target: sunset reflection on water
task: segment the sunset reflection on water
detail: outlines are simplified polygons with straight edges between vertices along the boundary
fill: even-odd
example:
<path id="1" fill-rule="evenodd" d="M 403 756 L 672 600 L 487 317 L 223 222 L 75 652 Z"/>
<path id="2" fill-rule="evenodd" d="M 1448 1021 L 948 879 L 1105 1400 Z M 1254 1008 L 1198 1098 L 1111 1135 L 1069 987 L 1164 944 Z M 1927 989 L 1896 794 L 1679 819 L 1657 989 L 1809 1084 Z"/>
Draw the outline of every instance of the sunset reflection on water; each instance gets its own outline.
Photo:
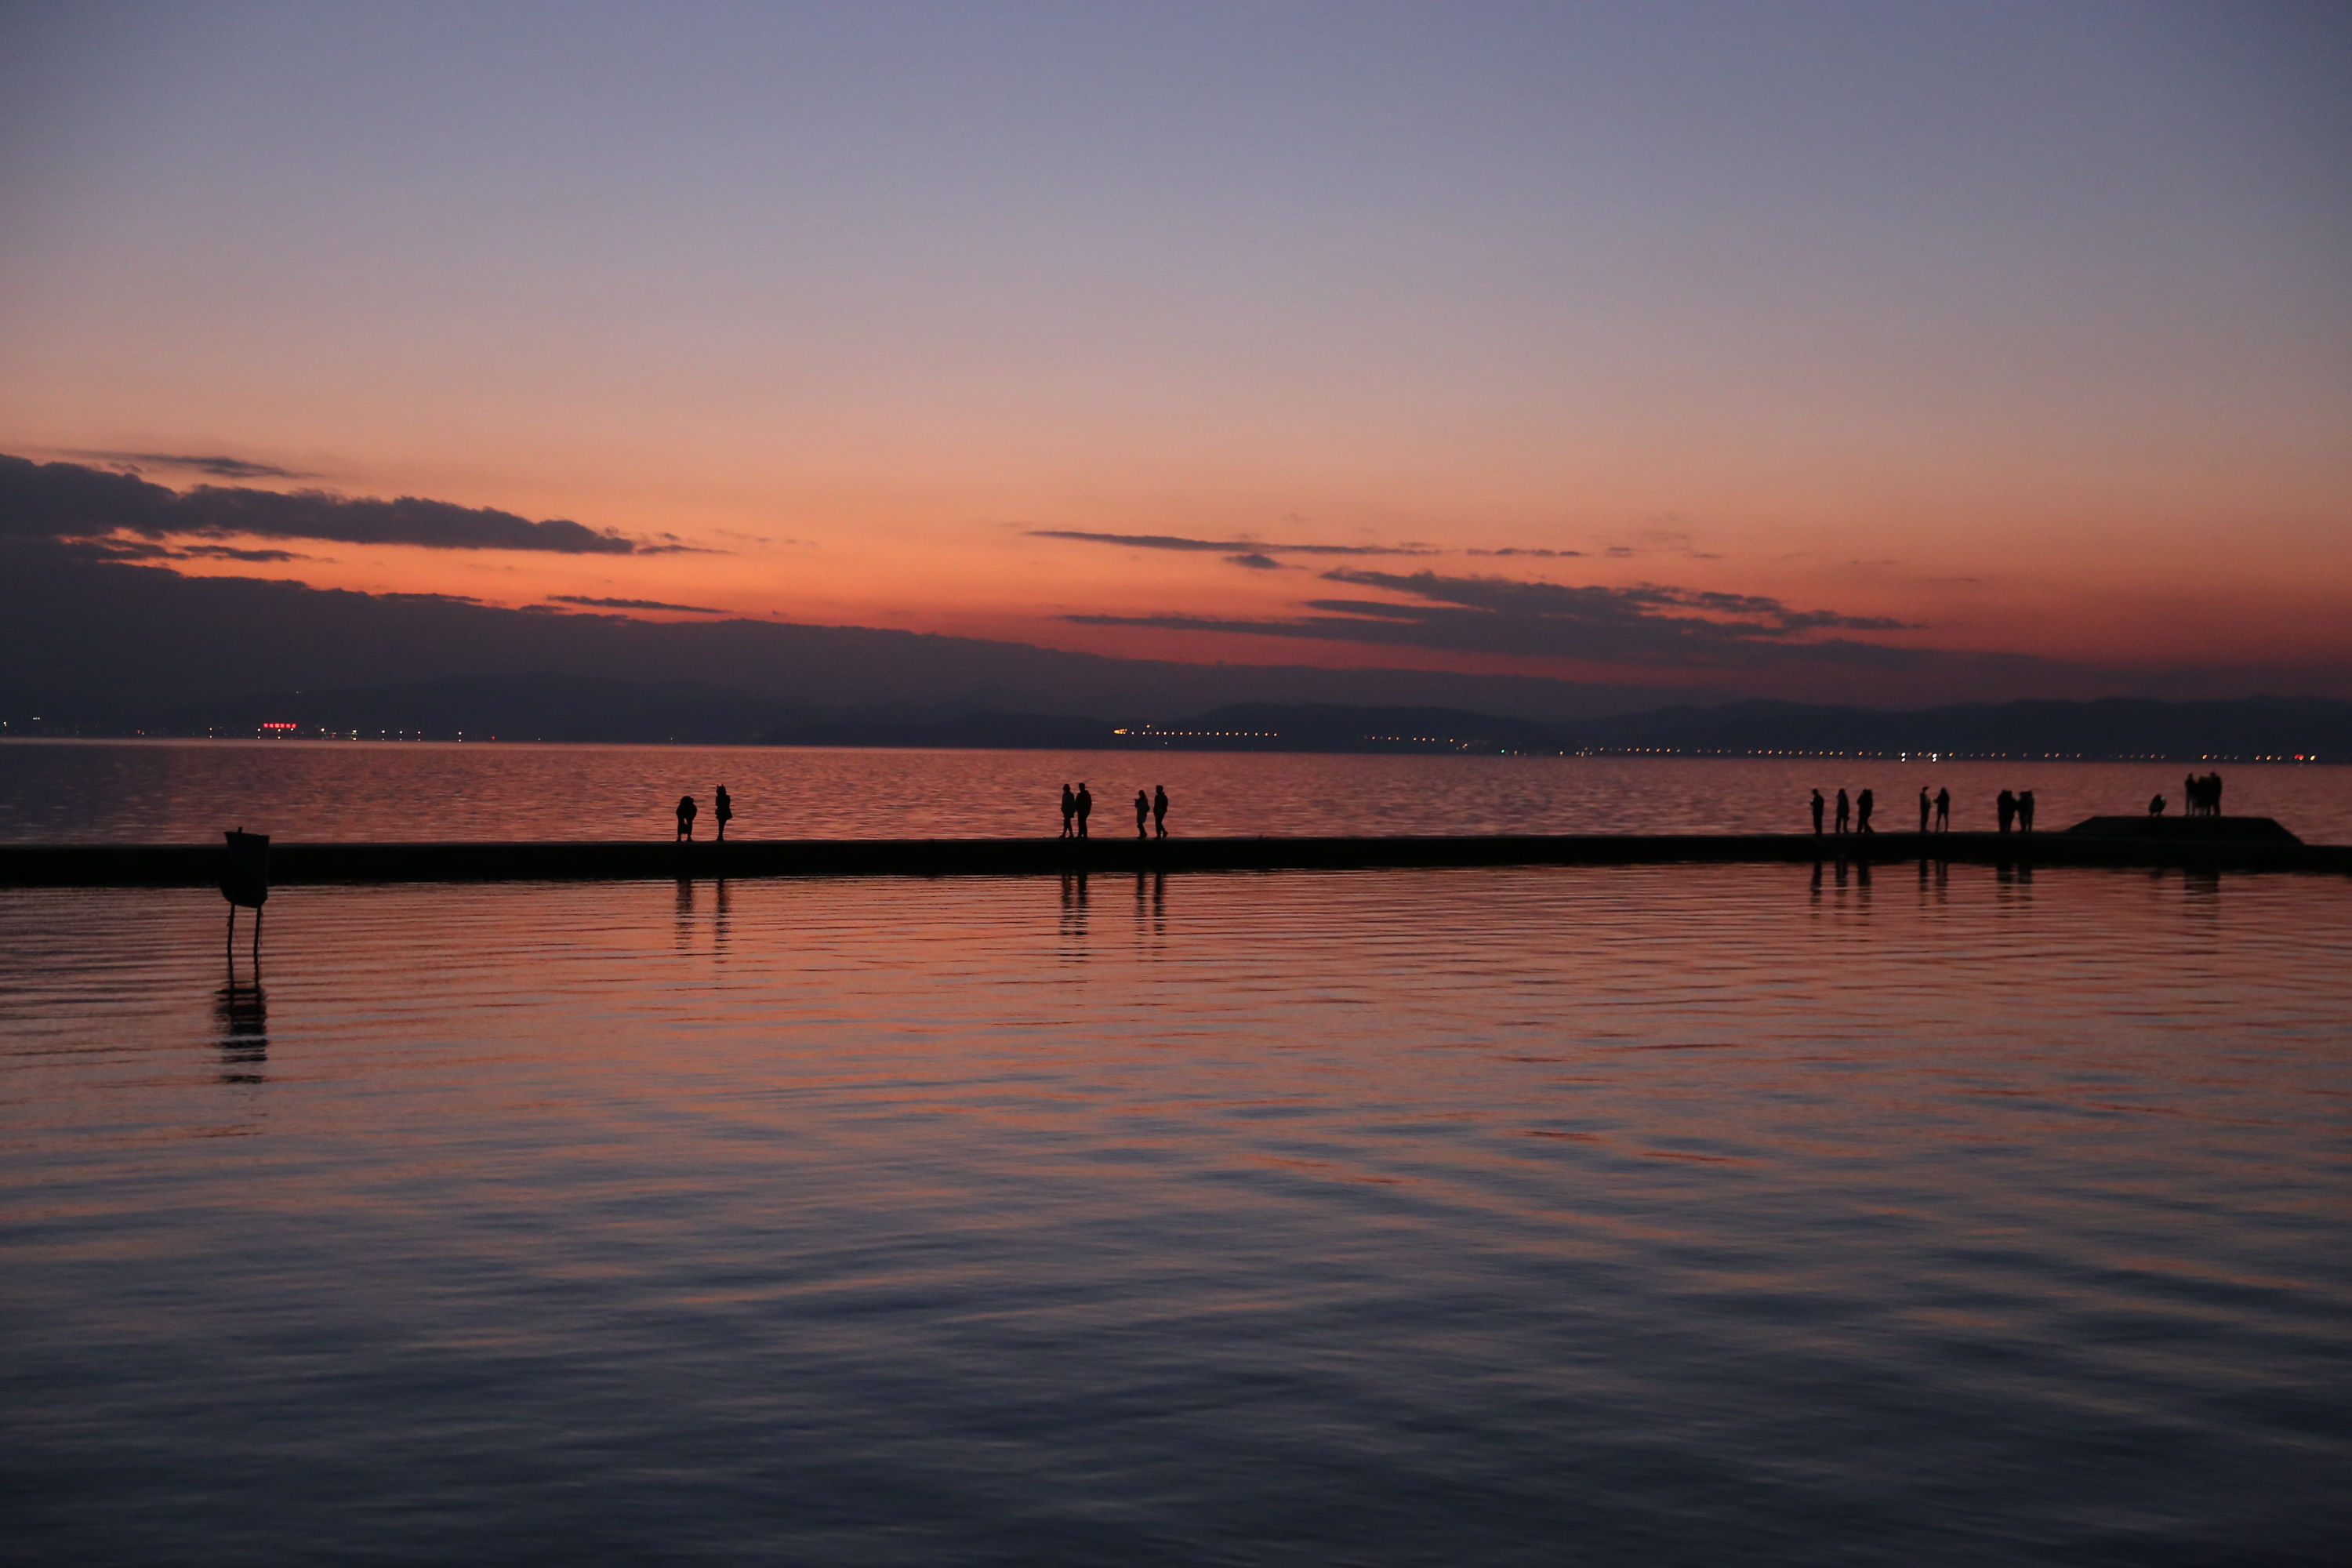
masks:
<path id="1" fill-rule="evenodd" d="M 199 891 L 0 893 L 5 1087 L 6 1415 L 21 1541 L 102 1546 L 110 1561 L 435 1556 L 888 1561 L 2087 1562 L 2321 1561 L 2344 1525 L 2352 1342 L 2346 889 L 2326 878 L 1836 866 L 285 889 L 272 901 L 259 989 L 224 986 L 218 899 Z"/>

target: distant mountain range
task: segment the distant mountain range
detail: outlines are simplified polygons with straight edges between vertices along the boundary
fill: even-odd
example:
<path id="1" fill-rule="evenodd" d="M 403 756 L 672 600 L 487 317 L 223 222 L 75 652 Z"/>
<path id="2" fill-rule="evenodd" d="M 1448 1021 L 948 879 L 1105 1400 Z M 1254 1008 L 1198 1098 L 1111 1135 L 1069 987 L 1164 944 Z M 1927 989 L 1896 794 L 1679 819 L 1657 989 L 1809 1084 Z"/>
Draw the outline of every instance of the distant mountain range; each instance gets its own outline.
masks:
<path id="1" fill-rule="evenodd" d="M 1600 718 L 1546 721 L 1442 707 L 1387 707 L 1324 703 L 1233 703 L 1193 713 L 1110 718 L 891 702 L 819 710 L 688 680 L 636 682 L 592 675 L 465 677 L 313 691 L 284 690 L 170 709 L 141 723 L 79 731 L 184 736 L 407 739 L 1081 750 L 1153 750 L 1427 753 L 1900 754 L 2165 759 L 2352 758 L 2352 702 L 2318 699 L 2032 700 L 1898 710 L 1748 700 L 1713 707 L 1679 705 Z M 58 733 L 58 727 L 16 722 L 9 735 Z"/>

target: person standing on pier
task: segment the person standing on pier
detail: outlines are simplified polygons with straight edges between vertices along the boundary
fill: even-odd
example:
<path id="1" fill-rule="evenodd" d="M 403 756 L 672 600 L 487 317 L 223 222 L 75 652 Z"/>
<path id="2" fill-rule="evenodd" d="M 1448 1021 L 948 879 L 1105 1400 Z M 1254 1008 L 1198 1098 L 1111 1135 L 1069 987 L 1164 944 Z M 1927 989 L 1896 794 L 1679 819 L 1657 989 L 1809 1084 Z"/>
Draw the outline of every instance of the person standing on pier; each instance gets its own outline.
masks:
<path id="1" fill-rule="evenodd" d="M 2015 804 L 2020 829 L 2024 833 L 2032 833 L 2035 805 L 2033 792 L 2027 789 L 2017 795 Z"/>
<path id="2" fill-rule="evenodd" d="M 1841 836 L 1846 835 L 1849 831 L 1852 809 L 1847 793 L 1842 786 L 1836 794 L 1835 802 L 1834 834 Z"/>
<path id="3" fill-rule="evenodd" d="M 1076 837 L 1085 838 L 1089 837 L 1088 822 L 1093 805 L 1093 801 L 1087 783 L 1081 781 L 1075 798 L 1076 805 Z"/>
<path id="4" fill-rule="evenodd" d="M 1949 828 L 1949 814 L 1950 797 L 1948 788 L 1939 787 L 1935 799 L 1935 826 L 1937 831 L 1948 832 Z"/>
<path id="5" fill-rule="evenodd" d="M 2011 833 L 2016 811 L 2016 799 L 2009 789 L 2002 789 L 1996 798 L 1996 812 L 1999 833 L 2005 834 Z"/>
<path id="6" fill-rule="evenodd" d="M 727 826 L 732 816 L 731 801 L 726 787 L 722 784 L 716 789 L 714 802 L 715 840 L 723 842 Z"/>
<path id="7" fill-rule="evenodd" d="M 676 838 L 680 841 L 692 841 L 694 826 L 698 814 L 698 806 L 690 794 L 680 797 L 676 808 L 677 826 Z"/>
<path id="8" fill-rule="evenodd" d="M 1926 786 L 1922 785 L 1919 790 L 1918 802 L 1919 815 L 1918 832 L 1924 836 L 1928 831 L 1932 806 L 1932 803 Z"/>
<path id="9" fill-rule="evenodd" d="M 1860 834 L 1871 834 L 1874 832 L 1871 820 L 1874 805 L 1874 791 L 1866 787 L 1860 792 L 1856 799 L 1856 832 Z"/>
<path id="10" fill-rule="evenodd" d="M 1147 826 L 1150 810 L 1150 800 L 1146 792 L 1139 787 L 1134 803 L 1137 837 L 1140 839 L 1149 837 Z"/>
<path id="11" fill-rule="evenodd" d="M 1167 837 L 1165 820 L 1169 807 L 1169 803 L 1164 785 L 1155 785 L 1152 799 L 1152 816 L 1156 837 Z"/>
<path id="12" fill-rule="evenodd" d="M 1076 798 L 1067 781 L 1062 786 L 1060 805 L 1062 820 L 1061 837 L 1067 838 L 1076 836 L 1074 824 L 1077 807 Z"/>
<path id="13" fill-rule="evenodd" d="M 1811 795 L 1810 807 L 1813 835 L 1818 837 L 1822 835 L 1825 800 L 1818 788 L 1814 788 Z"/>

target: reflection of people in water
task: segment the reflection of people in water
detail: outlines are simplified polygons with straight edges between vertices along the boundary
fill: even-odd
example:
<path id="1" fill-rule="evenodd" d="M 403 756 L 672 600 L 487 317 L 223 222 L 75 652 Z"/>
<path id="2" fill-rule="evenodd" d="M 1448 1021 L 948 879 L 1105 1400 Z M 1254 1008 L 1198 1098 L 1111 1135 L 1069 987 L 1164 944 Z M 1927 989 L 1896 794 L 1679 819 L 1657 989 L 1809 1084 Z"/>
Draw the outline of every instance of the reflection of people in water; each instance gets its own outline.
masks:
<path id="1" fill-rule="evenodd" d="M 1834 831 L 1836 835 L 1845 835 L 1849 830 L 1852 808 L 1847 793 L 1843 788 L 1839 788 L 1835 799 Z"/>
<path id="2" fill-rule="evenodd" d="M 1935 799 L 1935 826 L 1937 831 L 1948 831 L 1950 798 L 1948 788 L 1939 787 Z"/>
<path id="3" fill-rule="evenodd" d="M 1076 837 L 1082 838 L 1089 837 L 1088 822 L 1093 805 L 1093 801 L 1087 783 L 1081 781 L 1076 796 Z"/>
<path id="4" fill-rule="evenodd" d="M 1166 837 L 1165 819 L 1170 806 L 1164 785 L 1155 785 L 1153 794 L 1151 810 L 1156 837 Z"/>
<path id="5" fill-rule="evenodd" d="M 1137 836 L 1139 839 L 1149 837 L 1148 826 L 1151 806 L 1150 799 L 1145 791 L 1139 788 L 1135 797 L 1134 807 Z"/>
<path id="6" fill-rule="evenodd" d="M 1874 797 L 1872 788 L 1864 788 L 1856 798 L 1856 831 L 1860 834 L 1871 834 L 1874 832 L 1871 820 L 1874 805 Z"/>
<path id="7" fill-rule="evenodd" d="M 1822 833 L 1825 799 L 1816 787 L 1811 792 L 1810 808 L 1813 835 L 1819 837 Z"/>
<path id="8" fill-rule="evenodd" d="M 677 840 L 692 840 L 694 826 L 698 814 L 698 807 L 692 795 L 681 795 L 676 809 Z"/>
<path id="9" fill-rule="evenodd" d="M 717 787 L 714 802 L 715 840 L 723 841 L 727 826 L 732 816 L 731 801 L 726 787 L 722 784 Z"/>
<path id="10" fill-rule="evenodd" d="M 1076 798 L 1069 784 L 1066 781 L 1062 787 L 1060 806 L 1062 820 L 1061 837 L 1067 838 L 1075 836 L 1074 821 L 1076 810 Z"/>

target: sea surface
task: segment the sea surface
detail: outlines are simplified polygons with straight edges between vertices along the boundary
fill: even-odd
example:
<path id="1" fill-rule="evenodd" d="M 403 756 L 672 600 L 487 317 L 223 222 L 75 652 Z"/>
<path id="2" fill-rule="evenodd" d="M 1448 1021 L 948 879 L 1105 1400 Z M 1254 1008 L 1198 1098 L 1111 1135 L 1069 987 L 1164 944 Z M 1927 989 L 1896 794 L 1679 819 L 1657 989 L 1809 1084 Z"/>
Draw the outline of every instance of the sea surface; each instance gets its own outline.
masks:
<path id="1" fill-rule="evenodd" d="M 730 837 L 750 838 L 1055 836 L 1062 784 L 1090 784 L 1097 834 L 1132 834 L 1135 792 L 1164 784 L 1171 796 L 1171 831 L 1211 836 L 1539 833 L 1730 833 L 1806 831 L 1809 791 L 1874 790 L 1881 829 L 1916 828 L 1918 791 L 1950 790 L 1955 829 L 1993 829 L 1995 796 L 2003 789 L 2035 791 L 2042 831 L 2062 828 L 2092 815 L 2142 813 L 2158 793 L 2179 812 L 2189 763 L 1901 761 L 1876 759 L 1570 758 L 361 742 L 0 742 L 0 843 L 211 842 L 234 826 L 295 841 L 669 838 L 679 795 L 697 796 L 708 837 L 712 793 L 724 784 L 738 813 Z M 2228 813 L 2275 816 L 2310 843 L 2352 844 L 2352 768 L 2331 765 L 2197 763 L 2223 773 Z"/>
<path id="2" fill-rule="evenodd" d="M 2352 889 L 2341 878 L 1904 865 L 1864 872 L 1789 866 L 286 889 L 270 900 L 258 982 L 209 890 L 0 889 L 0 1557 L 32 1563 L 2338 1564 L 2352 1530 Z M 1155 759 L 1208 816 L 1212 780 L 1432 777 L 1381 758 L 1318 775 L 1301 759 Z M 1496 765 L 1492 779 L 1620 779 L 1696 800 L 1704 773 Z M 353 837 L 434 819 L 381 787 L 339 823 Z M 225 795 L 187 813 L 150 795 L 140 837 L 205 837 Z M 310 797 L 281 793 L 249 826 L 319 835 Z M 320 748 L 288 763 L 248 749 L 215 766 L 343 767 L 372 753 Z M 533 833 L 533 808 L 460 804 L 457 823 Z M 1058 763 L 987 764 L 1058 786 Z"/>

